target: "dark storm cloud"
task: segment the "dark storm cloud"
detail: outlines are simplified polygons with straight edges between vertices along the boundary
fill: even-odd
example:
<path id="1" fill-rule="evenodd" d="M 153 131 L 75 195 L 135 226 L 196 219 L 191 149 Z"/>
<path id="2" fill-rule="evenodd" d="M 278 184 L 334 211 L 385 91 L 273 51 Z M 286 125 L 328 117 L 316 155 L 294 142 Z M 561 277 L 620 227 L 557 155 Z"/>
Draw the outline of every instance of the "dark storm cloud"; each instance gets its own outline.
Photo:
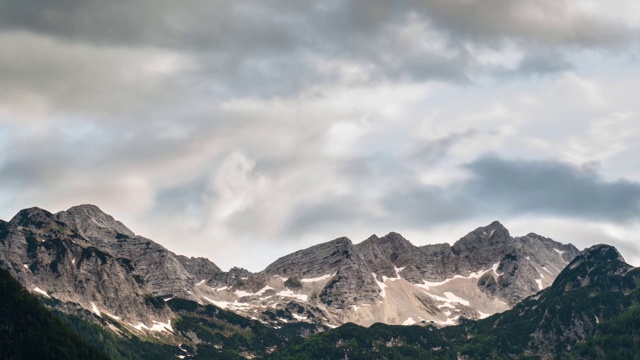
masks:
<path id="1" fill-rule="evenodd" d="M 423 3 L 425 15 L 441 28 L 450 33 L 453 37 L 497 44 L 509 38 L 539 44 L 549 44 L 588 47 L 609 46 L 627 41 L 632 37 L 632 30 L 624 25 L 600 18 L 595 14 L 581 12 L 578 3 L 566 0 L 554 1 L 520 1 L 500 0 L 478 1 L 448 1 L 428 0 Z"/>
<path id="2" fill-rule="evenodd" d="M 515 2 L 503 0 L 479 1 L 418 1 L 398 3 L 385 1 L 321 2 L 304 2 L 281 0 L 258 2 L 230 1 L 72 1 L 5 1 L 0 16 L 0 32 L 25 31 L 67 42 L 96 46 L 98 48 L 77 48 L 73 57 L 66 58 L 59 52 L 68 52 L 69 48 L 46 47 L 38 53 L 20 54 L 22 58 L 0 59 L 0 72 L 5 83 L 15 88 L 25 87 L 61 101 L 80 101 L 85 93 L 98 93 L 103 97 L 113 97 L 109 104 L 127 100 L 112 93 L 119 87 L 134 86 L 132 90 L 159 104 L 169 102 L 171 93 L 191 93 L 192 97 L 249 95 L 274 96 L 294 93 L 312 85 L 336 80 L 340 73 L 321 69 L 329 62 L 354 64 L 368 71 L 365 81 L 388 80 L 420 81 L 435 80 L 466 82 L 478 74 L 501 74 L 501 66 L 486 67 L 466 48 L 470 45 L 495 51 L 503 50 L 507 46 L 517 46 L 524 54 L 524 61 L 514 72 L 528 74 L 554 72 L 568 68 L 567 60 L 559 61 L 565 47 L 603 48 L 631 41 L 636 30 L 575 10 L 576 5 L 565 1 Z M 161 82 L 140 89 L 141 83 L 132 84 L 120 78 L 115 70 L 129 65 L 117 59 L 133 49 L 139 53 L 129 60 L 134 63 L 146 62 L 152 50 L 179 54 L 192 62 L 192 66 Z M 14 64 L 21 64 L 20 79 L 6 78 L 17 73 Z M 544 56 L 551 50 L 558 52 L 558 57 Z M 117 53 L 101 51 L 105 48 L 119 49 Z M 69 95 L 61 99 L 60 88 Z M 38 59 L 49 59 L 48 63 L 37 63 Z"/>
<path id="3" fill-rule="evenodd" d="M 310 229 L 317 230 L 328 225 L 336 226 L 357 221 L 368 223 L 387 224 L 389 228 L 426 229 L 434 225 L 469 220 L 488 214 L 498 218 L 509 218 L 530 215 L 553 216 L 604 221 L 623 222 L 640 218 L 640 183 L 620 180 L 611 182 L 603 180 L 595 171 L 555 161 L 506 160 L 498 157 L 482 157 L 466 165 L 471 177 L 461 183 L 441 187 L 422 184 L 414 181 L 401 181 L 402 176 L 396 178 L 395 187 L 384 192 L 379 200 L 380 208 L 384 209 L 384 215 L 370 211 L 357 199 L 340 199 L 332 198 L 313 205 L 308 204 L 298 209 L 290 224 L 290 230 L 298 232 Z M 360 176 L 355 171 L 351 176 Z M 374 175 L 368 171 L 367 176 Z"/>
<path id="4" fill-rule="evenodd" d="M 483 157 L 467 165 L 473 176 L 464 186 L 465 197 L 475 200 L 476 205 L 488 211 L 501 212 L 507 215 L 532 214 L 557 215 L 578 218 L 617 221 L 634 220 L 640 218 L 640 183 L 621 180 L 615 181 L 606 181 L 591 169 L 580 168 L 554 161 L 507 160 L 496 157 Z"/>

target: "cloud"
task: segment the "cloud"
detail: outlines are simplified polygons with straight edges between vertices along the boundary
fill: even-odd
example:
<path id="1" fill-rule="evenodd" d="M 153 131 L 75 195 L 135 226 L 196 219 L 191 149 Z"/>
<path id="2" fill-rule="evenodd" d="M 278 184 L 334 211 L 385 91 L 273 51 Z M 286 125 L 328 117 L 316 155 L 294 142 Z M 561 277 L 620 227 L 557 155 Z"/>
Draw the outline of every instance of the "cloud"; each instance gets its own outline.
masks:
<path id="1" fill-rule="evenodd" d="M 69 111 L 88 110 L 130 117 L 133 110 L 143 111 L 153 105 L 161 115 L 169 103 L 176 107 L 190 106 L 205 99 L 244 96 L 284 96 L 316 86 L 344 80 L 345 74 L 355 69 L 360 75 L 349 80 L 367 83 L 385 81 L 438 81 L 465 83 L 487 76 L 494 77 L 504 73 L 534 75 L 563 71 L 572 67 L 572 60 L 564 55 L 573 48 L 601 50 L 617 45 L 620 52 L 637 38 L 637 23 L 620 23 L 621 12 L 614 19 L 569 1 L 516 2 L 503 0 L 481 1 L 416 1 L 399 4 L 377 1 L 303 3 L 281 0 L 260 2 L 191 0 L 186 2 L 156 1 L 120 2 L 81 1 L 47 2 L 29 0 L 8 2 L 0 15 L 0 47 L 11 49 L 0 56 L 0 70 L 8 103 L 24 102 Z M 521 52 L 521 63 L 497 62 L 487 65 L 481 53 L 503 53 L 507 51 Z"/>
<path id="2" fill-rule="evenodd" d="M 484 204 L 483 209 L 516 215 L 531 213 L 536 214 L 553 214 L 566 217 L 618 221 L 638 220 L 640 213 L 640 183 L 621 180 L 615 181 L 604 181 L 593 169 L 577 167 L 555 161 L 531 161 L 525 160 L 511 161 L 493 157 L 483 157 L 471 163 L 466 167 L 472 172 L 472 178 L 464 187 L 466 196 L 475 200 L 476 204 Z"/>
<path id="3" fill-rule="evenodd" d="M 56 211 L 81 203 L 95 203 L 136 230 L 180 252 L 207 256 L 228 266 L 264 263 L 271 259 L 260 257 L 345 234 L 359 240 L 375 232 L 401 231 L 428 237 L 431 228 L 542 214 L 617 225 L 633 223 L 637 188 L 638 109 L 635 91 L 640 75 L 637 64 L 639 13 L 635 2 L 561 1 L 411 1 L 400 3 L 378 0 L 301 2 L 288 0 L 249 1 L 57 1 L 24 0 L 4 2 L 0 17 L 0 205 L 3 217 L 10 217 L 21 208 L 37 205 Z M 243 258 L 250 247 L 251 261 Z"/>

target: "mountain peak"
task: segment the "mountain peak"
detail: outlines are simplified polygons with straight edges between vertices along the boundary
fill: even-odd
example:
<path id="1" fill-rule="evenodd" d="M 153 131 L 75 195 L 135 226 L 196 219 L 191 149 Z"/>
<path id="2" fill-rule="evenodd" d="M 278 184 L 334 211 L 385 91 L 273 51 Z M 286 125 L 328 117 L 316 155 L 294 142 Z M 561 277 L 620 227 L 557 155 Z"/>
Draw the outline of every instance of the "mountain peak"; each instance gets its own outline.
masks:
<path id="1" fill-rule="evenodd" d="M 479 228 L 482 229 L 493 230 L 505 232 L 508 234 L 509 234 L 509 232 L 503 224 L 496 220 L 496 221 L 491 222 L 489 225 Z"/>
<path id="2" fill-rule="evenodd" d="M 582 256 L 587 260 L 608 261 L 617 260 L 625 263 L 625 260 L 617 249 L 613 246 L 605 244 L 598 244 L 592 246 L 589 248 L 584 250 Z"/>
<path id="3" fill-rule="evenodd" d="M 34 225 L 37 227 L 42 227 L 43 224 L 51 222 L 53 215 L 49 212 L 45 210 L 38 207 L 31 207 L 19 211 L 9 222 L 13 224 L 19 226 L 25 226 Z"/>
<path id="4" fill-rule="evenodd" d="M 101 214 L 105 214 L 98 206 L 91 204 L 82 204 L 74 206 L 73 206 L 69 208 L 66 212 L 73 213 L 84 213 Z"/>
<path id="5" fill-rule="evenodd" d="M 599 279 L 615 275 L 623 275 L 630 271 L 633 267 L 626 263 L 624 259 L 615 247 L 604 244 L 599 244 L 584 250 L 558 275 L 554 282 L 554 286 L 560 286 L 567 290 L 583 287 Z"/>
<path id="6" fill-rule="evenodd" d="M 72 226 L 82 234 L 94 238 L 97 234 L 106 232 L 126 235 L 132 237 L 136 235 L 123 224 L 104 212 L 97 206 L 89 204 L 74 206 L 65 211 L 62 211 L 55 214 L 56 218 Z"/>
<path id="7" fill-rule="evenodd" d="M 460 239 L 453 245 L 454 251 L 456 251 L 461 248 L 475 248 L 487 245 L 494 245 L 506 242 L 510 239 L 510 233 L 500 222 L 494 221 L 489 225 L 477 228 Z"/>

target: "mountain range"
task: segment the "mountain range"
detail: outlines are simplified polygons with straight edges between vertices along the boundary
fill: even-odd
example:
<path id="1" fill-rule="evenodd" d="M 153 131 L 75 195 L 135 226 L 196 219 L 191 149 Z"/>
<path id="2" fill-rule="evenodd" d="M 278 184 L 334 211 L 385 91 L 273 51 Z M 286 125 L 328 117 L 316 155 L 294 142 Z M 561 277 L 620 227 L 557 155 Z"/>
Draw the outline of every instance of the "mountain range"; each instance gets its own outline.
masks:
<path id="1" fill-rule="evenodd" d="M 536 234 L 514 237 L 498 221 L 476 229 L 454 243 L 416 246 L 396 233 L 371 237 L 357 244 L 346 238 L 340 238 L 286 255 L 256 274 L 237 267 L 224 272 L 210 260 L 177 255 L 151 240 L 138 235 L 94 205 L 80 205 L 54 214 L 39 208 L 23 209 L 8 222 L 0 221 L 0 265 L 80 333 L 100 333 L 98 346 L 112 343 L 111 358 L 148 358 L 139 354 L 139 349 L 152 352 L 155 358 L 171 357 L 203 358 L 225 354 L 225 358 L 269 357 L 315 358 L 303 349 L 310 343 L 341 349 L 340 357 L 357 355 L 358 348 L 332 343 L 332 335 L 337 342 L 347 332 L 379 341 L 387 334 L 406 333 L 410 328 L 441 345 L 442 353 L 472 356 L 495 346 L 511 349 L 502 339 L 512 339 L 523 353 L 557 356 L 595 334 L 601 319 L 610 319 L 624 307 L 622 302 L 614 312 L 590 313 L 565 324 L 563 315 L 554 317 L 551 304 L 597 284 L 612 276 L 624 278 L 635 269 L 626 264 L 614 248 L 603 246 L 581 252 L 572 245 L 560 243 Z M 525 317 L 539 327 L 522 329 Z M 403 349 L 411 341 L 395 344 L 390 349 Z M 495 355 L 511 357 L 518 352 L 514 350 Z M 576 334 L 565 335 L 568 328 L 575 328 Z"/>

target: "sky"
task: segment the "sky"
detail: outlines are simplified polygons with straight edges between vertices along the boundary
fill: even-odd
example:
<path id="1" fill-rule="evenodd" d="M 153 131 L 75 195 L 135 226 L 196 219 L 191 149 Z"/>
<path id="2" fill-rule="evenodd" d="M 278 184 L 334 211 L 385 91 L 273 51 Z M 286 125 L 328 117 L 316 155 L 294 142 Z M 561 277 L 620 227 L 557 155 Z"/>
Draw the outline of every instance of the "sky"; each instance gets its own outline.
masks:
<path id="1" fill-rule="evenodd" d="M 95 204 L 140 235 L 150 238 L 179 254 L 207 257 L 225 270 L 237 265 L 256 272 L 287 253 L 345 235 L 357 243 L 374 234 L 400 233 L 416 245 L 455 241 L 477 227 L 499 220 L 516 236 L 533 232 L 582 248 L 598 243 L 614 244 L 630 264 L 640 265 L 640 30 L 640 2 L 633 0 L 484 0 L 333 1 L 155 0 L 126 1 L 70 0 L 60 1 L 0 0 L 0 219 L 8 220 L 21 209 L 36 206 L 55 212 L 84 203 Z"/>

